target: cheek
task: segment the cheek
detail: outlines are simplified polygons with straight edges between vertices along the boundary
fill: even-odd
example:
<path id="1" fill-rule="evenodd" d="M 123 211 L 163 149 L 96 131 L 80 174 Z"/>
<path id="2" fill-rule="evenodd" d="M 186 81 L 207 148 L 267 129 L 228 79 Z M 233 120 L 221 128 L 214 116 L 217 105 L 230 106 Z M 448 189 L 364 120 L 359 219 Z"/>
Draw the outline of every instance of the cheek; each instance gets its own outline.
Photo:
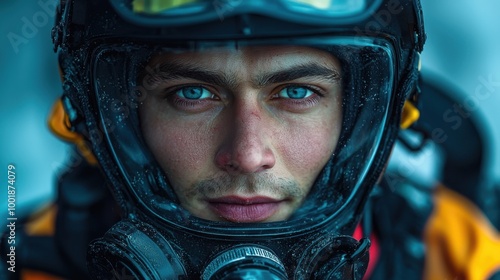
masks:
<path id="1" fill-rule="evenodd" d="M 340 115 L 336 115 L 326 120 L 317 120 L 310 122 L 297 122 L 292 124 L 286 131 L 286 133 L 281 135 L 277 141 L 280 143 L 280 149 L 282 154 L 283 160 L 288 168 L 296 178 L 307 178 L 307 181 L 314 180 L 333 153 L 339 138 L 340 130 L 340 123 L 339 121 Z"/>
<path id="2" fill-rule="evenodd" d="M 320 131 L 316 128 L 310 129 L 303 129 L 293 134 L 293 129 L 285 141 L 286 145 L 283 149 L 283 155 L 288 166 L 297 173 L 310 174 L 317 174 L 333 153 L 336 141 L 331 134 Z"/>
<path id="3" fill-rule="evenodd" d="M 183 123 L 181 124 L 174 122 L 154 118 L 149 120 L 149 123 L 142 122 L 144 136 L 147 144 L 157 160 L 166 173 L 168 178 L 174 183 L 179 183 L 183 185 L 190 184 L 192 179 L 194 180 L 206 164 L 203 163 L 207 161 L 208 148 L 210 141 L 206 138 L 209 133 L 203 133 L 204 129 L 201 129 L 199 125 L 191 123 L 189 124 Z"/>

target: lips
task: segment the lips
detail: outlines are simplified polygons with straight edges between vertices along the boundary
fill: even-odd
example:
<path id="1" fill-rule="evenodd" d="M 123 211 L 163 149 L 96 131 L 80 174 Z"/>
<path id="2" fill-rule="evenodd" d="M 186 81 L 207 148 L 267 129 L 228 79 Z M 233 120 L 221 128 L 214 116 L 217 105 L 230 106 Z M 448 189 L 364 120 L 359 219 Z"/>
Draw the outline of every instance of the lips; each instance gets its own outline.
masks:
<path id="1" fill-rule="evenodd" d="M 267 219 L 273 215 L 279 208 L 282 201 L 266 197 L 253 197 L 247 198 L 235 196 L 228 196 L 209 200 L 208 201 L 210 206 L 213 211 L 226 220 L 239 223 L 259 222 Z"/>

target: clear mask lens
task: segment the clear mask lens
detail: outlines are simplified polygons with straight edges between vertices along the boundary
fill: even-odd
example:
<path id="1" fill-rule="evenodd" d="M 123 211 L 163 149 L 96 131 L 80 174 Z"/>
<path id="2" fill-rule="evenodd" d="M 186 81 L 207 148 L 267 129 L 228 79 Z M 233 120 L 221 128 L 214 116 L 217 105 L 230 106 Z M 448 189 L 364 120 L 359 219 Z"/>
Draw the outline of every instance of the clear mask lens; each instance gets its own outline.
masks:
<path id="1" fill-rule="evenodd" d="M 145 212 L 177 226 L 227 235 L 278 234 L 305 229 L 327 223 L 354 200 L 372 165 L 383 135 L 393 88 L 394 60 L 392 48 L 380 39 L 345 38 L 310 38 L 281 41 L 184 42 L 162 46 L 112 45 L 97 49 L 93 57 L 93 76 L 94 90 L 105 141 L 126 181 L 124 189 Z M 261 106 L 260 124 L 253 127 L 255 135 L 266 135 L 265 141 L 280 143 L 282 149 L 302 150 L 304 154 L 288 164 L 301 167 L 286 173 L 273 171 L 286 166 L 277 161 L 275 169 L 270 168 L 261 175 L 227 175 L 214 165 L 217 152 L 211 146 L 219 146 L 244 134 L 234 110 L 237 103 L 250 100 L 241 96 L 259 96 L 250 103 Z M 244 215 L 256 216 L 269 210 L 256 207 L 251 214 L 225 213 L 238 210 L 227 210 L 219 198 L 243 193 L 253 196 L 286 199 L 287 207 L 277 209 L 289 214 L 272 216 L 264 223 L 246 223 Z M 190 140 L 180 131 L 167 133 L 169 124 L 183 124 L 184 129 L 198 135 Z M 189 158 L 201 155 L 196 164 L 186 171 L 179 169 L 184 159 L 181 154 Z M 233 216 L 245 223 L 212 222 L 211 214 L 225 217 L 229 222 Z M 184 184 L 178 173 L 184 173 L 196 178 L 194 185 Z M 147 137 L 148 129 L 163 139 L 157 142 Z M 308 159 L 306 154 L 321 158 L 321 164 Z M 204 198 L 208 199 L 207 208 L 197 206 Z M 145 106 L 156 112 L 150 115 L 144 113 Z M 315 170 L 303 176 L 299 173 L 310 169 Z M 152 119 L 161 121 L 148 128 Z M 188 147 L 189 151 L 180 154 L 176 152 Z M 314 174 L 308 182 L 302 178 Z M 326 145 L 321 139 L 330 139 Z M 283 160 L 281 154 L 275 157 Z"/>

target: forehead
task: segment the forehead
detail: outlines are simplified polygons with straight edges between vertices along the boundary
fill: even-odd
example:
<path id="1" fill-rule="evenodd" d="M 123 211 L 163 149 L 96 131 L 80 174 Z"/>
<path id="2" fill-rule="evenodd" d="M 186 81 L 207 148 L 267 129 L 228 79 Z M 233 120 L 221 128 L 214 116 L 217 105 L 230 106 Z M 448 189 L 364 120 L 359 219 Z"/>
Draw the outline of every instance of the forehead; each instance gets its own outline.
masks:
<path id="1" fill-rule="evenodd" d="M 278 46 L 267 46 L 219 47 L 195 51 L 177 52 L 167 52 L 155 55 L 149 64 L 156 65 L 168 62 L 170 63 L 190 65 L 210 69 L 233 71 L 237 71 L 243 69 L 240 67 L 247 67 L 253 70 L 265 69 L 269 71 L 277 71 L 289 67 L 298 65 L 315 64 L 338 70 L 340 69 L 340 63 L 337 58 L 327 51 L 305 46 L 295 46 L 282 45 Z"/>

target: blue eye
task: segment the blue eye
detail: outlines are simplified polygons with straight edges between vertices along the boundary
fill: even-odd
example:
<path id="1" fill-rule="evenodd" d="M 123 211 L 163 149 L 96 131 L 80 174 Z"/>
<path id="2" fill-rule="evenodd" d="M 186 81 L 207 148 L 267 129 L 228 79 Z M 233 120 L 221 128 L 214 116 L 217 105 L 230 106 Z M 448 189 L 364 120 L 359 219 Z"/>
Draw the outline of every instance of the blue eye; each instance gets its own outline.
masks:
<path id="1" fill-rule="evenodd" d="M 180 89 L 175 92 L 176 95 L 181 98 L 193 100 L 211 98 L 213 95 L 210 91 L 205 88 L 201 86 L 188 86 Z"/>
<path id="2" fill-rule="evenodd" d="M 302 86 L 289 86 L 279 91 L 278 96 L 282 98 L 299 99 L 307 98 L 308 97 L 315 93 L 310 89 L 306 87 Z"/>

